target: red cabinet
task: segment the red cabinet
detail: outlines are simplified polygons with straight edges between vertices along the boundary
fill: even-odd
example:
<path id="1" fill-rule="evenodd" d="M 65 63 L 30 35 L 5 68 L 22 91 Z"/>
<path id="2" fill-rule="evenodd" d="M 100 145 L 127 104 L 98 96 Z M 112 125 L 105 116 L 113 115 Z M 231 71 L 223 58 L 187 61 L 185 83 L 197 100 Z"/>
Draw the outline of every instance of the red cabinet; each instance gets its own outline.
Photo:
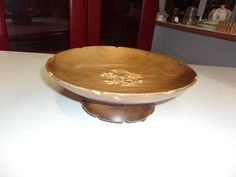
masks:
<path id="1" fill-rule="evenodd" d="M 39 1 L 35 0 L 0 0 L 0 48 L 7 49 L 8 45 L 7 38 L 10 45 L 10 50 L 37 52 L 56 52 L 70 48 L 87 46 L 88 45 L 104 45 L 125 46 L 150 50 L 153 34 L 158 3 L 158 0 L 43 0 Z M 3 12 L 5 12 L 5 18 Z"/>

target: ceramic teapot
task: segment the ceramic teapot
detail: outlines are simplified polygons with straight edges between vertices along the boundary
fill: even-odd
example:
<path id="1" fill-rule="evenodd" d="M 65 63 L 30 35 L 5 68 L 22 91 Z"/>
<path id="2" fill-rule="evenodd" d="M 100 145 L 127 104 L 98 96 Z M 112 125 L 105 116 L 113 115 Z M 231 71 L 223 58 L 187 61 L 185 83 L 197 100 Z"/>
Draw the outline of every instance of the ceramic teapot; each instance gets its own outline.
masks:
<path id="1" fill-rule="evenodd" d="M 231 11 L 224 6 L 226 5 L 221 5 L 221 7 L 214 9 L 210 12 L 208 16 L 208 20 L 211 21 L 216 22 L 229 20 L 229 19 L 231 15 Z"/>

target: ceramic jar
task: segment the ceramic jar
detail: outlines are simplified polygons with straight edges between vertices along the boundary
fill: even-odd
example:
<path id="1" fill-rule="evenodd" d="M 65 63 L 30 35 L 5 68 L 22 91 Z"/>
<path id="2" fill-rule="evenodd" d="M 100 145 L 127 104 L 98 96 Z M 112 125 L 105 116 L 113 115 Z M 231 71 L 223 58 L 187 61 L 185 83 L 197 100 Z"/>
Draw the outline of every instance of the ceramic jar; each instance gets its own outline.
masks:
<path id="1" fill-rule="evenodd" d="M 231 11 L 229 9 L 225 8 L 225 5 L 221 5 L 221 7 L 220 8 L 214 9 L 210 12 L 208 16 L 208 20 L 211 21 L 216 22 L 229 20 L 229 19 L 231 15 Z"/>

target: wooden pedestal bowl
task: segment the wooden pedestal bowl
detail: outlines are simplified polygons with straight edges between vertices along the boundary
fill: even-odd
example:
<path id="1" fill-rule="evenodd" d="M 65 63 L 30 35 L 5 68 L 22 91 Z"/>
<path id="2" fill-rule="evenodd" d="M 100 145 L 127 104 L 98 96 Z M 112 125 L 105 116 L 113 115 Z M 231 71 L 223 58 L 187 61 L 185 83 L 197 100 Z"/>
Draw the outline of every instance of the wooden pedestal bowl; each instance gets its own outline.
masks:
<path id="1" fill-rule="evenodd" d="M 132 122 L 144 120 L 155 110 L 155 103 L 169 99 L 178 96 L 195 83 L 197 75 L 195 71 L 188 66 L 177 60 L 172 58 L 155 53 L 131 48 L 107 46 L 93 46 L 91 47 L 77 48 L 64 51 L 55 55 L 47 61 L 46 68 L 51 77 L 59 83 L 63 87 L 83 97 L 81 102 L 84 108 L 88 113 L 101 119 L 112 122 Z"/>

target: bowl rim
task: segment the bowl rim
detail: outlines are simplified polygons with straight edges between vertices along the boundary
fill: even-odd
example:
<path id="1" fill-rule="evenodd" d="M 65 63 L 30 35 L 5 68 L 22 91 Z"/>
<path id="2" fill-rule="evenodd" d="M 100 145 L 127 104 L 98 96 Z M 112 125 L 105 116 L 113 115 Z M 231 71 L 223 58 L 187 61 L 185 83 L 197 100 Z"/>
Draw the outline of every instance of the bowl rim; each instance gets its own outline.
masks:
<path id="1" fill-rule="evenodd" d="M 106 47 L 123 48 L 135 50 L 140 50 L 144 52 L 156 54 L 153 52 L 140 49 L 126 47 L 118 46 L 87 46 L 85 47 L 68 49 L 64 51 L 62 51 L 49 58 L 48 59 L 45 66 L 46 66 L 46 70 L 51 77 L 58 82 L 62 83 L 62 84 L 74 89 L 78 89 L 84 92 L 89 92 L 99 96 L 103 95 L 110 96 L 108 95 L 123 96 L 154 96 L 169 95 L 183 91 L 196 83 L 198 79 L 198 75 L 195 70 L 191 68 L 188 64 L 186 64 L 180 60 L 173 58 L 171 58 L 186 66 L 194 73 L 194 77 L 193 77 L 191 82 L 183 86 L 177 88 L 164 91 L 155 92 L 135 93 L 126 93 L 118 92 L 102 91 L 94 89 L 91 89 L 84 87 L 79 86 L 65 81 L 59 78 L 52 73 L 49 68 L 49 64 L 55 57 L 56 59 L 56 55 L 64 52 L 67 51 L 78 49 L 96 47 Z M 167 56 L 165 55 L 161 54 L 164 56 Z"/>
<path id="2" fill-rule="evenodd" d="M 89 89 L 84 87 L 78 86 L 68 82 L 64 81 L 56 76 L 50 71 L 49 70 L 48 66 L 51 59 L 53 59 L 53 57 L 50 57 L 46 63 L 46 70 L 51 77 L 55 80 L 63 84 L 72 88 L 75 88 L 81 90 L 85 92 L 92 92 L 93 94 L 100 95 L 109 95 L 126 96 L 154 96 L 165 95 L 169 95 L 175 93 L 180 92 L 190 87 L 196 83 L 198 79 L 198 76 L 196 72 L 191 68 L 190 69 L 194 72 L 195 76 L 192 81 L 188 84 L 181 87 L 175 88 L 177 89 L 172 89 L 165 91 L 155 92 L 137 93 L 127 93 L 117 92 L 101 91 L 93 89 Z M 83 96 L 82 94 L 81 96 Z"/>

